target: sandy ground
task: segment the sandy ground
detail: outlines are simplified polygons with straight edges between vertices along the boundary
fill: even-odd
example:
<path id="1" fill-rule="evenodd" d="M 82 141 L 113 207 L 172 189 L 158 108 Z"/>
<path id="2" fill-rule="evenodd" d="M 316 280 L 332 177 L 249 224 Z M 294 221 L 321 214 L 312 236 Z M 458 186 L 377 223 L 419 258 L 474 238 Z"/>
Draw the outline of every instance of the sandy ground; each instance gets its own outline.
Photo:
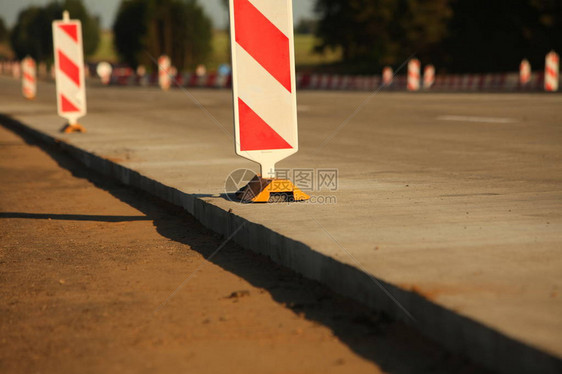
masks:
<path id="1" fill-rule="evenodd" d="M 139 192 L 127 189 L 84 170 L 57 150 L 39 147 L 0 126 L 0 321 L 0 373 L 219 373 L 481 373 L 485 372 L 461 357 L 453 356 L 400 323 L 393 322 L 296 275 L 234 245 L 228 244 L 210 261 L 204 260 L 224 243 L 224 239 L 214 236 L 183 212 Z"/>

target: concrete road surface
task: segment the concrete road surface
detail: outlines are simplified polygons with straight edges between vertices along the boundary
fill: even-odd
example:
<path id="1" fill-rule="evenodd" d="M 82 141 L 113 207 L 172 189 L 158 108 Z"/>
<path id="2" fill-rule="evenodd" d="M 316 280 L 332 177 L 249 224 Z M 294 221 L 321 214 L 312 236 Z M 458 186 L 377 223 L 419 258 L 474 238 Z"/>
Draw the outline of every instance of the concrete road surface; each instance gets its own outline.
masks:
<path id="1" fill-rule="evenodd" d="M 230 92 L 209 90 L 159 92 L 155 89 L 91 87 L 88 92 L 90 114 L 81 121 L 89 133 L 78 135 L 60 135 L 57 131 L 65 122 L 56 116 L 53 84 L 40 84 L 38 100 L 30 103 L 21 98 L 18 81 L 0 78 L 0 111 L 31 127 L 131 170 L 119 170 L 125 183 L 133 171 L 172 189 L 166 193 L 218 232 L 222 225 L 250 222 L 235 239 L 250 249 L 260 248 L 273 259 L 362 302 L 403 319 L 451 349 L 461 351 L 489 367 L 504 372 L 556 372 L 561 368 L 562 336 L 562 96 L 535 94 L 380 94 L 333 92 L 303 92 L 299 94 L 300 152 L 277 166 L 299 172 L 311 170 L 315 177 L 322 171 L 338 170 L 336 190 L 313 188 L 313 203 L 293 204 L 243 205 L 228 200 L 223 194 L 226 177 L 236 168 L 257 168 L 234 154 Z M 142 188 L 164 193 L 161 185 L 149 186 L 144 178 Z M 181 192 L 198 198 L 182 200 Z"/>

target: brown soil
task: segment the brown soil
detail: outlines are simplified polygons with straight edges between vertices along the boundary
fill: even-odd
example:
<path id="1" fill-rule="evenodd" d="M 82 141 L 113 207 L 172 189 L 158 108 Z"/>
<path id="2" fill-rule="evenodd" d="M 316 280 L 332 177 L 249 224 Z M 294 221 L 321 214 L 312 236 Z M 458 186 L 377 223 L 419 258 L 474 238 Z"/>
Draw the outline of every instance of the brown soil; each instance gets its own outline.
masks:
<path id="1" fill-rule="evenodd" d="M 46 147 L 40 148 L 0 126 L 0 373 L 7 373 L 241 373 L 480 373 L 484 371 L 430 343 L 411 329 L 368 310 L 237 246 L 229 244 L 211 261 L 204 260 L 224 242 L 203 228 L 184 212 L 139 192 L 123 187 L 85 170 L 57 150 Z"/>

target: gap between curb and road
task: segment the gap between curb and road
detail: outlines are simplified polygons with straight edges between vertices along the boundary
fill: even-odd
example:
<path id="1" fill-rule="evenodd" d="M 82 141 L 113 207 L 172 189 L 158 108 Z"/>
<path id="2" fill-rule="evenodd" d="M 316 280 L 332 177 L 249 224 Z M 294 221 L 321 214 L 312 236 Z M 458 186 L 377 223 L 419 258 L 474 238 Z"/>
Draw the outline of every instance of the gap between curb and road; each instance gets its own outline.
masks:
<path id="1" fill-rule="evenodd" d="M 474 361 L 500 373 L 562 373 L 562 360 L 538 349 L 516 340 L 480 323 L 428 300 L 414 291 L 406 290 L 378 279 L 358 269 L 327 256 L 302 243 L 280 234 L 262 225 L 252 222 L 218 207 L 200 198 L 165 185 L 117 163 L 81 149 L 60 139 L 34 129 L 10 117 L 0 114 L 0 124 L 17 132 L 23 132 L 70 155 L 85 166 L 131 187 L 139 189 L 184 209 L 207 228 L 227 238 L 239 230 L 231 239 L 244 248 L 269 257 L 275 262 L 329 287 L 333 290 L 377 310 L 385 312 L 395 319 L 402 320 L 451 351 L 468 357 Z M 375 282 L 382 286 L 403 306 L 414 315 L 415 321 L 409 319 Z"/>

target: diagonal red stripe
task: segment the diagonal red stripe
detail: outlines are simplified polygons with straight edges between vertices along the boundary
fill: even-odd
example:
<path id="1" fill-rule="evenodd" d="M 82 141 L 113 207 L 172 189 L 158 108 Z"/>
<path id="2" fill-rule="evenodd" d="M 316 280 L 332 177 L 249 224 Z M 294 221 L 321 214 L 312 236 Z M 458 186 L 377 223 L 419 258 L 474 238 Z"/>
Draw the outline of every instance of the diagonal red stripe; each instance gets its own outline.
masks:
<path id="1" fill-rule="evenodd" d="M 78 112 L 81 110 L 78 108 L 63 95 L 61 93 L 60 97 L 61 101 L 62 112 Z"/>
<path id="2" fill-rule="evenodd" d="M 68 35 L 76 42 L 78 42 L 77 25 L 75 24 L 62 24 L 58 27 L 62 30 Z"/>
<path id="3" fill-rule="evenodd" d="M 282 149 L 292 149 L 293 147 L 289 144 L 243 101 L 239 97 L 238 101 L 239 111 L 240 143 L 240 147 L 241 151 L 265 150 Z"/>
<path id="4" fill-rule="evenodd" d="M 80 86 L 80 74 L 79 67 L 62 52 L 63 51 L 57 50 L 58 54 L 59 66 L 60 70 L 66 74 L 79 88 Z"/>
<path id="5" fill-rule="evenodd" d="M 27 81 L 32 83 L 35 82 L 35 78 L 31 75 L 27 73 L 22 74 L 24 75 L 24 79 Z"/>
<path id="6" fill-rule="evenodd" d="M 252 4 L 247 0 L 234 0 L 235 30 L 236 38 L 236 42 L 243 48 L 280 83 L 290 92 L 292 92 L 290 58 L 289 38 L 284 34 L 272 23 Z"/>

